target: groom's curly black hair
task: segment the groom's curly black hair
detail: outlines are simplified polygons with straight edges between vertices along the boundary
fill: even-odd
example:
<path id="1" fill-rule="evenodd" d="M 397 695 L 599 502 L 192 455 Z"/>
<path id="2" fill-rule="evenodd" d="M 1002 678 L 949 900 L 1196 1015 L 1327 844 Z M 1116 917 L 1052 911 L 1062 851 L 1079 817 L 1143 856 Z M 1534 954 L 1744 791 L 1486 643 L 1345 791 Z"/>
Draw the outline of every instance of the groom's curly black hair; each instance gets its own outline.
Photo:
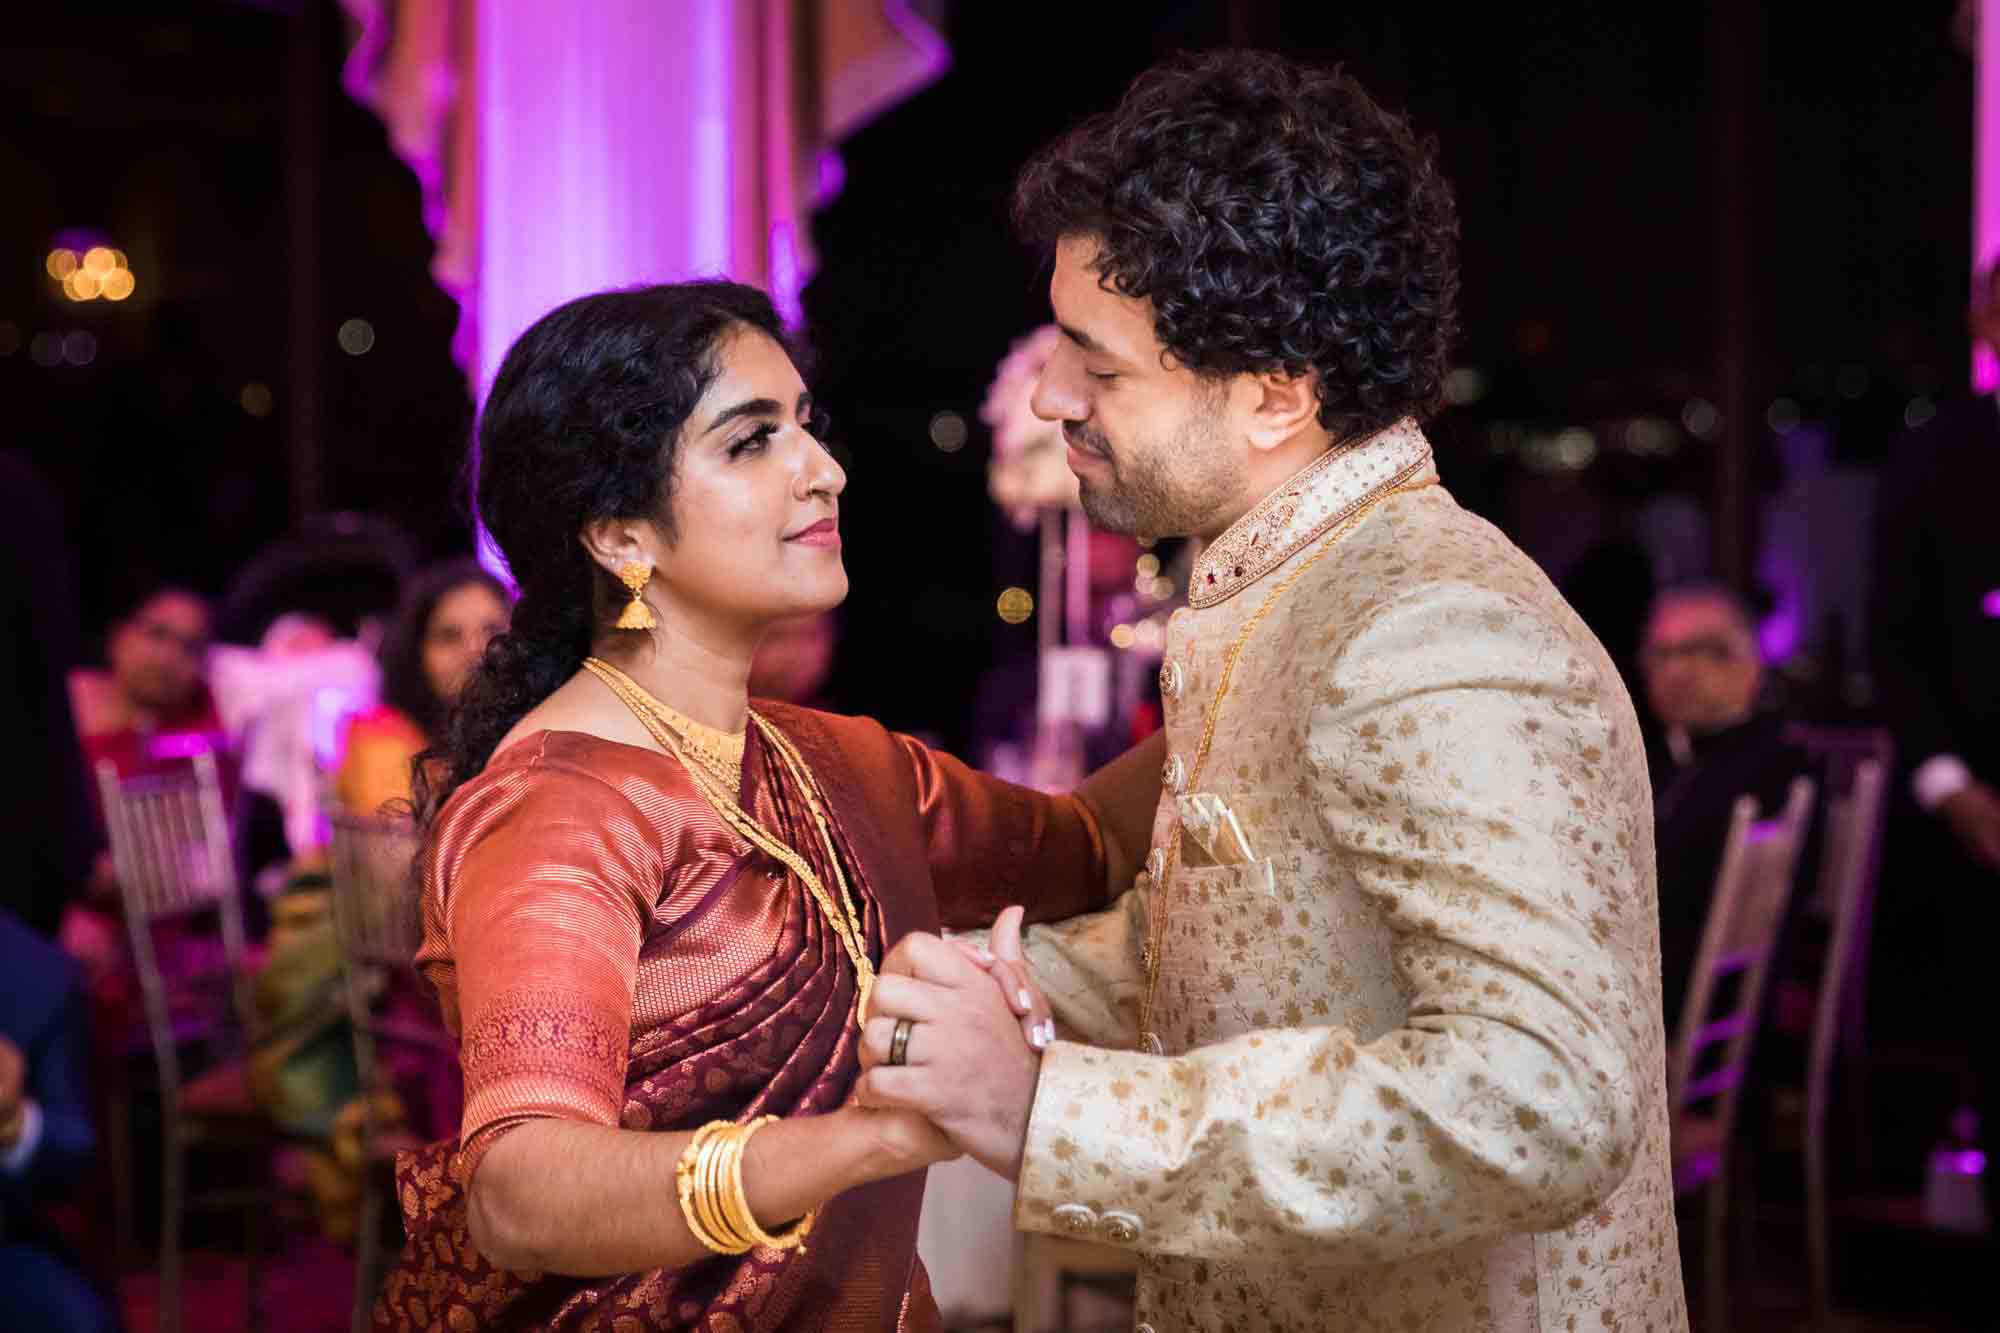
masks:
<path id="1" fill-rule="evenodd" d="M 1022 170 L 1012 203 L 1016 227 L 1045 253 L 1065 237 L 1092 237 L 1100 246 L 1096 267 L 1111 291 L 1152 302 L 1157 337 L 1173 359 L 1208 377 L 1275 370 L 1318 372 L 1319 420 L 1339 440 L 1437 408 L 1458 326 L 1457 217 L 1452 194 L 1435 161 L 1435 149 L 1340 70 L 1315 69 L 1264 53 L 1224 52 L 1175 59 L 1141 75 L 1114 110 L 1090 119 L 1044 149 Z"/>

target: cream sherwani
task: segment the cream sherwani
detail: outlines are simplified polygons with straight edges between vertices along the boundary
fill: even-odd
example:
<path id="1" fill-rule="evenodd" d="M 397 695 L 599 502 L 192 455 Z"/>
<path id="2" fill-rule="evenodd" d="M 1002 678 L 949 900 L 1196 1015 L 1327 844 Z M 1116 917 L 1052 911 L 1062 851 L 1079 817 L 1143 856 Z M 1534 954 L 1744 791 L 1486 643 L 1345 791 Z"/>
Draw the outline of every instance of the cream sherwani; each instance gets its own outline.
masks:
<path id="1" fill-rule="evenodd" d="M 1108 913 L 1030 932 L 1030 960 L 1075 1041 L 1045 1054 L 1016 1201 L 1017 1226 L 1092 1237 L 1142 1252 L 1137 1314 L 1142 1329 L 1681 1330 L 1687 1327 L 1672 1210 L 1651 804 L 1638 727 L 1626 692 L 1599 644 L 1527 556 L 1436 487 L 1427 442 L 1408 421 L 1303 470 L 1211 545 L 1195 566 L 1191 604 L 1171 621 L 1162 681 L 1170 757 L 1147 876 Z M 1149 926 L 1159 913 L 1161 953 L 1151 1043 L 1138 1030 Z M 1261 611 L 1243 646 L 1198 773 L 1201 740 L 1228 652 Z M 1165 861 L 1178 822 L 1181 855 Z"/>

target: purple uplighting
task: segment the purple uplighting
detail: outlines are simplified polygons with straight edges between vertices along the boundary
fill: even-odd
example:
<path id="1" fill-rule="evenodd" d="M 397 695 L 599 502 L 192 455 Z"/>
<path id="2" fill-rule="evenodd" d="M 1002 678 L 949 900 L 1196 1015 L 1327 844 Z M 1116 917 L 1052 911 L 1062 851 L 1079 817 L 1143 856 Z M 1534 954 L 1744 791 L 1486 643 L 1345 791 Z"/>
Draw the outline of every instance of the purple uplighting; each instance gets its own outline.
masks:
<path id="1" fill-rule="evenodd" d="M 147 744 L 147 753 L 155 759 L 182 759 L 212 752 L 217 749 L 216 738 L 205 732 L 164 733 L 153 737 Z"/>
<path id="2" fill-rule="evenodd" d="M 1985 615 L 1991 618 L 2000 619 L 2000 587 L 1987 592 L 1982 601 L 1982 607 Z"/>
<path id="3" fill-rule="evenodd" d="M 1978 17 L 1972 28 L 1976 34 L 1974 133 L 1974 180 L 1973 259 L 1976 271 L 2000 259 L 2000 12 L 1993 0 L 1981 0 L 1971 7 Z M 1972 385 L 1976 392 L 1987 393 L 2000 386 L 2000 364 L 1989 347 L 1975 339 L 1973 351 Z"/>
<path id="4" fill-rule="evenodd" d="M 1986 1166 L 1986 1155 L 1982 1150 L 1963 1150 L 1941 1154 L 1937 1160 L 1955 1174 L 1965 1176 L 1982 1176 Z"/>

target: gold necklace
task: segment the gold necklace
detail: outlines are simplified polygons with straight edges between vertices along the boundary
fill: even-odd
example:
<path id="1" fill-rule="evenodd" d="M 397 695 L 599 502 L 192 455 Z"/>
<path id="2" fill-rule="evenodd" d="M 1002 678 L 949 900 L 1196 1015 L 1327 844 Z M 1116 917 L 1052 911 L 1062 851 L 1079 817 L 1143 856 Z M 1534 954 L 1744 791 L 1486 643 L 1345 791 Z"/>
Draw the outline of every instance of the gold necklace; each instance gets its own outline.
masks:
<path id="1" fill-rule="evenodd" d="M 794 746 L 775 726 L 753 711 L 748 716 L 802 790 L 839 890 L 838 904 L 806 860 L 742 809 L 730 791 L 706 767 L 686 754 L 664 718 L 674 712 L 617 667 L 592 656 L 583 665 L 607 685 L 634 714 L 661 748 L 684 765 L 704 799 L 739 835 L 784 865 L 803 882 L 852 962 L 857 976 L 856 1024 L 865 1023 L 876 974 L 865 949 L 865 927 L 845 874 L 817 783 Z"/>
<path id="2" fill-rule="evenodd" d="M 709 774 L 715 777 L 725 790 L 739 790 L 748 731 L 729 733 L 691 719 L 648 693 L 648 707 L 674 732 L 689 756 L 701 762 Z"/>
<path id="3" fill-rule="evenodd" d="M 1224 658 L 1219 682 L 1205 717 L 1204 727 L 1186 786 L 1189 791 L 1197 788 L 1211 749 L 1220 714 L 1237 662 L 1255 630 L 1290 589 L 1376 505 L 1394 496 L 1437 484 L 1433 477 L 1422 481 L 1394 486 L 1369 499 L 1335 527 L 1317 549 L 1270 591 L 1263 603 L 1240 628 Z M 1163 1051 L 1152 1023 L 1168 933 L 1169 899 L 1167 888 L 1178 865 L 1184 824 L 1177 817 L 1172 826 L 1158 884 L 1154 884 L 1145 945 L 1141 954 L 1147 980 L 1141 1003 L 1139 1028 L 1141 1048 L 1157 1054 Z"/>

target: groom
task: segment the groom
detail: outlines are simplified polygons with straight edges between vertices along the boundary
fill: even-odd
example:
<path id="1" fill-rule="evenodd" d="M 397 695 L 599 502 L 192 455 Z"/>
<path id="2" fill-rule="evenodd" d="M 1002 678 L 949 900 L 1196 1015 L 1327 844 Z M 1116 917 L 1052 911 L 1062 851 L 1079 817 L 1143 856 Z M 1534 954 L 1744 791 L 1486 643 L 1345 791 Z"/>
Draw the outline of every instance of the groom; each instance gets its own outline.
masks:
<path id="1" fill-rule="evenodd" d="M 1064 338 L 1037 385 L 1035 411 L 1062 424 L 1089 516 L 1113 531 L 1204 538 L 1187 606 L 1171 620 L 1161 683 L 1170 753 L 1146 872 L 1111 912 L 1029 933 L 1028 962 L 1075 1041 L 1028 1049 L 981 971 L 934 937 L 910 937 L 891 955 L 865 1036 L 864 1100 L 921 1109 L 978 1158 L 1018 1180 L 1016 1223 L 1138 1250 L 1140 1328 L 1685 1329 L 1672 1208 L 1650 796 L 1637 722 L 1609 658 L 1531 560 L 1439 488 L 1420 417 L 1438 401 L 1456 321 L 1455 209 L 1428 146 L 1345 75 L 1237 52 L 1173 64 L 1142 77 L 1118 107 L 1046 149 L 1017 184 L 1016 219 L 1053 254 L 1052 305 Z"/>

